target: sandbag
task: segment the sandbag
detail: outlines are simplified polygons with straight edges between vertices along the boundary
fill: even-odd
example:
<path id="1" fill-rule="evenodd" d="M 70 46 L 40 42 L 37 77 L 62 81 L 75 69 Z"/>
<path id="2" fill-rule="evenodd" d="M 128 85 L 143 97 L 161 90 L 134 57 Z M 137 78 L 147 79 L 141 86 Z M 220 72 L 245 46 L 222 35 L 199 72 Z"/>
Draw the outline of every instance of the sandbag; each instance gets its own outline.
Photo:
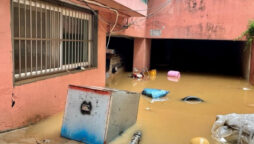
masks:
<path id="1" fill-rule="evenodd" d="M 233 113 L 233 114 L 222 115 L 218 115 L 216 120 L 212 128 L 212 135 L 214 139 L 220 143 L 240 144 L 254 144 L 254 137 L 253 139 L 254 133 L 254 114 L 237 114 Z"/>
<path id="2" fill-rule="evenodd" d="M 170 92 L 165 90 L 155 89 L 145 88 L 142 92 L 142 94 L 153 98 L 159 98 L 165 96 Z"/>

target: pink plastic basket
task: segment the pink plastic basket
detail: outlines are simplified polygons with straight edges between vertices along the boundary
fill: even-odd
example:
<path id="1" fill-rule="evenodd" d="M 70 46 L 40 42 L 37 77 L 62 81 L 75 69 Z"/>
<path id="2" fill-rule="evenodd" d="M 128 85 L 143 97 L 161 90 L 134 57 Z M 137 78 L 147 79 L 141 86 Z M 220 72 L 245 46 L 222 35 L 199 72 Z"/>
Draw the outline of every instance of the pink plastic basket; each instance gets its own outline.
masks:
<path id="1" fill-rule="evenodd" d="M 168 77 L 173 77 L 177 79 L 180 79 L 180 75 L 181 76 L 179 71 L 175 71 L 171 70 L 173 71 L 168 71 L 168 75 L 167 73 Z"/>

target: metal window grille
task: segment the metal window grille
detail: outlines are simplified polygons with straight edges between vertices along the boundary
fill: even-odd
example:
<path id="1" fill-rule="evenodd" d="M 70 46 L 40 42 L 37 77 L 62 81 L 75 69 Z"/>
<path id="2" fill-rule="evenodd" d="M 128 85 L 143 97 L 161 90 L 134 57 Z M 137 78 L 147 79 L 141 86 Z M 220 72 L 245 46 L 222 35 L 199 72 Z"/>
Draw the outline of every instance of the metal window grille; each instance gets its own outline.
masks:
<path id="1" fill-rule="evenodd" d="M 80 67 L 85 67 L 90 65 L 91 61 L 91 48 L 93 44 L 92 35 L 92 14 L 86 13 L 85 12 L 40 1 L 28 0 L 12 0 L 12 23 L 13 33 L 14 55 L 14 75 L 16 80 L 38 76 L 45 74 L 73 69 Z"/>

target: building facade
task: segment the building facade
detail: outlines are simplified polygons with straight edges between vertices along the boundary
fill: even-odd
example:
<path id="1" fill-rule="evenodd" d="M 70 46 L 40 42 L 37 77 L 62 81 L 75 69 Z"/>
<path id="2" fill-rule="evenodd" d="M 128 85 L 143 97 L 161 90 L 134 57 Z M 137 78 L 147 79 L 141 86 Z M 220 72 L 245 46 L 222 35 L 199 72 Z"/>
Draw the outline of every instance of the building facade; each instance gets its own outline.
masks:
<path id="1" fill-rule="evenodd" d="M 45 0 L 0 0 L 0 15 L 2 19 L 0 26 L 0 72 L 0 132 L 25 126 L 46 117 L 61 111 L 64 109 L 68 85 L 105 86 L 106 35 L 126 36 L 134 38 L 134 54 L 133 67 L 140 69 L 149 69 L 150 61 L 151 39 L 192 39 L 215 40 L 234 40 L 242 34 L 247 28 L 248 22 L 254 18 L 252 11 L 254 4 L 254 0 L 237 0 L 233 1 L 227 0 L 149 0 L 148 5 L 146 0 L 98 0 L 94 1 L 84 0 L 57 0 L 53 1 Z M 251 55 L 248 61 L 250 61 L 248 72 L 250 76 L 250 82 L 254 84 L 254 47 L 253 45 Z"/>

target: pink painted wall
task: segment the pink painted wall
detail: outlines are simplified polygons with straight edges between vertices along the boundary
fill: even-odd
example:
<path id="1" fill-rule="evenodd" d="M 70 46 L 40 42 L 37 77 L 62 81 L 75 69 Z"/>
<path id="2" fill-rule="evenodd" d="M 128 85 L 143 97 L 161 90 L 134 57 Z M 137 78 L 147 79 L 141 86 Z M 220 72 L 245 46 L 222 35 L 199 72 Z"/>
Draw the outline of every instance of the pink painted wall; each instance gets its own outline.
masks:
<path id="1" fill-rule="evenodd" d="M 122 35 L 141 37 L 142 32 L 138 34 L 132 33 L 138 30 L 145 31 L 144 36 L 146 38 L 181 39 L 199 39 L 222 40 L 234 40 L 238 38 L 247 28 L 249 21 L 254 19 L 253 6 L 254 8 L 254 1 L 252 0 L 186 0 L 149 0 L 147 16 L 147 20 L 139 21 L 139 24 L 132 25 L 130 28 L 121 33 Z M 135 60 L 133 65 L 139 66 L 144 64 L 143 60 Z M 155 30 L 160 35 L 151 35 L 151 30 Z M 254 62 L 252 59 L 252 67 L 254 66 Z M 253 71 L 253 67 L 252 69 L 252 80 L 253 78 Z M 136 19 L 142 19 L 141 17 Z"/>
<path id="2" fill-rule="evenodd" d="M 248 23 L 250 20 L 254 19 L 253 6 L 254 8 L 254 1 L 252 0 L 186 0 L 149 0 L 147 18 L 141 17 L 133 18 L 129 18 L 128 22 L 129 24 L 135 22 L 129 28 L 118 33 L 115 35 L 122 35 L 134 37 L 157 38 L 163 38 L 186 39 L 200 39 L 223 40 L 234 40 L 237 38 L 247 29 Z M 150 34 L 151 30 L 161 31 L 161 34 L 158 36 L 153 36 Z"/>
<path id="3" fill-rule="evenodd" d="M 113 0 L 116 1 L 118 3 L 130 8 L 131 9 L 138 12 L 139 13 L 143 14 L 144 15 L 148 14 L 147 13 L 146 8 L 147 10 L 147 4 L 145 3 L 141 0 Z"/>
<path id="4" fill-rule="evenodd" d="M 11 105 L 11 98 L 13 90 L 12 73 L 12 48 L 11 39 L 10 18 L 10 1 L 8 0 L 4 0 L 0 1 L 0 16 L 2 19 L 0 26 L 0 67 L 1 65 L 0 72 L 0 130 L 3 130 L 12 127 L 12 123 L 9 121 L 13 121 L 12 117 L 10 116 L 12 112 Z"/>
<path id="5" fill-rule="evenodd" d="M 0 16 L 3 20 L 0 24 L 0 80 L 0 131 L 17 128 L 31 123 L 39 120 L 43 118 L 61 111 L 64 109 L 67 92 L 67 87 L 69 84 L 84 85 L 105 86 L 105 60 L 106 52 L 105 54 L 106 36 L 106 25 L 99 21 L 98 36 L 98 67 L 92 70 L 88 70 L 81 72 L 74 73 L 38 81 L 23 85 L 19 86 L 13 86 L 13 76 L 12 45 L 11 41 L 10 0 L 0 0 Z M 16 102 L 14 106 L 15 107 L 11 107 L 12 102 L 12 97 Z"/>
<path id="6" fill-rule="evenodd" d="M 151 41 L 150 39 L 140 38 L 135 38 L 134 41 L 134 52 L 133 63 L 133 67 L 139 69 L 137 70 L 142 71 L 144 69 L 148 70 L 150 65 L 150 57 L 151 45 Z"/>
<path id="7" fill-rule="evenodd" d="M 128 29 L 122 29 L 121 31 L 121 28 L 116 29 L 114 33 L 113 31 L 113 35 L 133 37 L 140 38 L 144 38 L 146 34 L 146 18 L 144 17 L 132 17 L 128 18 L 128 24 L 131 24 Z"/>
<path id="8" fill-rule="evenodd" d="M 147 19 L 146 32 L 146 38 L 166 38 L 189 39 L 212 39 L 229 40 L 233 40 L 240 36 L 247 28 L 248 22 L 249 20 L 254 19 L 253 6 L 254 8 L 254 0 L 189 0 L 169 0 L 168 4 L 153 16 Z M 148 14 L 154 12 L 156 8 L 160 7 L 161 4 L 166 2 L 168 0 L 149 0 L 149 9 Z M 161 36 L 150 36 L 150 29 L 161 30 Z"/>
<path id="9" fill-rule="evenodd" d="M 108 6 L 117 10 L 120 12 L 130 16 L 135 16 L 139 17 L 144 16 L 147 14 L 147 4 L 142 1 L 144 0 L 96 0 L 96 2 L 98 2 L 104 5 Z"/>

